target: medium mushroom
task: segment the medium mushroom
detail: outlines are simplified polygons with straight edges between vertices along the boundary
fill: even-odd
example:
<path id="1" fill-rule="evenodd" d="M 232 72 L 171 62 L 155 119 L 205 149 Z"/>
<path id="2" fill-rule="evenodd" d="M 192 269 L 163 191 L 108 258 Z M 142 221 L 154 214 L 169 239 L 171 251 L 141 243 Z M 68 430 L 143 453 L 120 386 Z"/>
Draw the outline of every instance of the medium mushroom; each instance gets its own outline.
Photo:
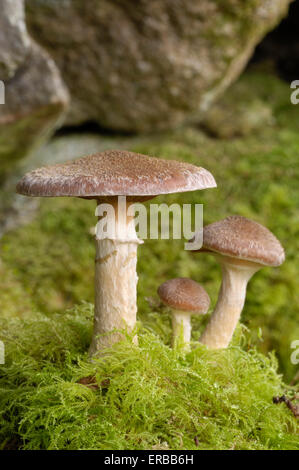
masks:
<path id="1" fill-rule="evenodd" d="M 158 294 L 163 304 L 170 308 L 172 312 L 173 345 L 182 333 L 184 344 L 188 345 L 190 343 L 191 335 L 191 315 L 201 315 L 206 314 L 209 308 L 210 302 L 209 296 L 203 287 L 197 282 L 188 278 L 176 278 L 164 282 L 158 289 Z"/>
<path id="2" fill-rule="evenodd" d="M 135 202 L 141 202 L 162 194 L 199 190 L 216 186 L 213 176 L 203 168 L 182 162 L 160 159 L 126 151 L 113 150 L 95 154 L 65 163 L 41 168 L 26 174 L 17 185 L 17 192 L 27 196 L 52 197 L 63 197 L 72 196 L 96 200 L 97 205 L 107 203 L 107 224 L 112 223 L 116 227 L 114 236 L 96 236 L 95 297 L 95 312 L 93 336 L 90 348 L 90 355 L 118 341 L 122 337 L 117 331 L 126 327 L 130 332 L 134 329 L 136 322 L 136 293 L 137 279 L 136 268 L 138 239 L 133 221 L 127 210 Z M 119 211 L 119 199 L 122 199 L 125 211 Z"/>
<path id="3" fill-rule="evenodd" d="M 203 245 L 201 249 L 195 251 L 212 253 L 220 263 L 223 274 L 222 283 L 217 304 L 208 324 L 199 341 L 212 349 L 226 348 L 230 342 L 239 319 L 245 302 L 247 283 L 256 272 L 264 266 L 276 267 L 282 264 L 285 259 L 284 250 L 277 238 L 265 227 L 256 222 L 241 216 L 232 216 L 206 226 L 203 230 Z"/>

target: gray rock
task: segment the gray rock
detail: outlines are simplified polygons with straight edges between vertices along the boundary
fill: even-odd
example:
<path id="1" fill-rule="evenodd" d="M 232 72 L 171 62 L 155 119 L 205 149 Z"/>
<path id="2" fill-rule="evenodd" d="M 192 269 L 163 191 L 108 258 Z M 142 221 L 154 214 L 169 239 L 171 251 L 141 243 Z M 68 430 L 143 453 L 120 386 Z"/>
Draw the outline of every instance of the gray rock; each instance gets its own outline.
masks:
<path id="1" fill-rule="evenodd" d="M 0 79 L 5 80 L 13 76 L 16 70 L 26 59 L 30 46 L 30 39 L 26 31 L 24 15 L 23 0 L 1 0 L 0 33 Z"/>
<path id="2" fill-rule="evenodd" d="M 21 23 L 23 17 L 19 10 L 21 4 L 19 0 L 4 0 L 4 5 L 10 6 L 1 11 L 0 24 L 0 38 L 3 34 L 2 25 L 7 33 L 8 39 L 18 37 L 18 31 L 22 31 L 25 48 L 14 48 L 9 40 L 3 47 L 6 51 L 4 58 L 9 72 L 9 78 L 4 79 L 5 95 L 5 104 L 0 104 L 0 176 L 3 180 L 3 175 L 13 170 L 16 162 L 28 154 L 33 148 L 42 143 L 45 138 L 53 131 L 60 121 L 62 115 L 68 103 L 68 93 L 61 79 L 59 71 L 47 52 L 42 50 L 29 36 L 26 31 L 25 23 Z M 13 4 L 16 9 L 16 16 L 14 16 Z M 12 27 L 9 30 L 8 24 Z"/>
<path id="3" fill-rule="evenodd" d="M 250 58 L 255 46 L 268 31 L 275 26 L 286 12 L 290 0 L 137 0 L 46 0 L 27 0 L 27 21 L 32 34 L 50 53 L 56 62 L 71 93 L 72 101 L 67 120 L 67 124 L 79 124 L 85 121 L 95 121 L 105 128 L 129 132 L 144 132 L 175 127 L 183 123 L 197 121 L 224 90 L 238 77 Z"/>
<path id="4" fill-rule="evenodd" d="M 12 171 L 17 161 L 24 157 L 43 142 L 53 131 L 59 123 L 67 102 L 67 94 L 53 60 L 36 45 L 32 43 L 30 54 L 26 61 L 18 70 L 13 78 L 5 82 L 5 104 L 0 106 L 0 175 Z"/>

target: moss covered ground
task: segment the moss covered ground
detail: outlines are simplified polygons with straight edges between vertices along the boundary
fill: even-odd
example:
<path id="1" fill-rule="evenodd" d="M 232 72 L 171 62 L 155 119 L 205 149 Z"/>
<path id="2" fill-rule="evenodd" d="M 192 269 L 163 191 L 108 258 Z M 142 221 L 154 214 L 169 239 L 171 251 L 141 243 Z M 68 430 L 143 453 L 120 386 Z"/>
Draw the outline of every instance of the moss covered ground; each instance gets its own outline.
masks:
<path id="1" fill-rule="evenodd" d="M 187 161 L 208 168 L 215 176 L 219 188 L 157 198 L 155 202 L 203 203 L 205 224 L 232 214 L 247 216 L 265 225 L 276 234 L 286 249 L 286 262 L 278 269 L 263 269 L 251 280 L 242 319 L 244 325 L 227 351 L 210 352 L 196 342 L 204 325 L 203 320 L 193 320 L 193 351 L 185 355 L 180 349 L 170 350 L 170 316 L 158 306 L 156 290 L 160 283 L 172 277 L 190 277 L 202 283 L 210 295 L 214 307 L 221 279 L 221 272 L 212 256 L 189 253 L 183 249 L 183 240 L 147 240 L 139 249 L 138 315 L 141 347 L 132 346 L 129 338 L 109 352 L 104 360 L 91 364 L 86 357 L 92 322 L 94 247 L 91 229 L 95 224 L 93 202 L 67 198 L 43 200 L 36 218 L 31 223 L 5 235 L 1 241 L 0 338 L 6 345 L 6 363 L 0 367 L 0 444 L 1 448 L 52 449 L 286 449 L 299 449 L 297 421 L 285 404 L 272 404 L 273 396 L 284 394 L 295 395 L 297 366 L 290 362 L 292 340 L 299 340 L 298 312 L 299 238 L 299 106 L 290 105 L 290 87 L 270 73 L 256 69 L 246 73 L 213 111 L 220 114 L 214 122 L 230 122 L 229 138 L 216 138 L 229 135 L 210 128 L 212 124 L 181 129 L 173 133 L 141 137 L 101 136 L 102 147 L 121 147 L 151 155 Z M 246 119 L 256 113 L 263 108 L 265 123 L 251 119 L 248 127 Z M 69 152 L 72 140 L 72 135 L 56 138 L 62 140 Z M 76 382 L 84 377 L 92 377 L 90 386 Z M 76 157 L 77 140 L 73 152 Z"/>

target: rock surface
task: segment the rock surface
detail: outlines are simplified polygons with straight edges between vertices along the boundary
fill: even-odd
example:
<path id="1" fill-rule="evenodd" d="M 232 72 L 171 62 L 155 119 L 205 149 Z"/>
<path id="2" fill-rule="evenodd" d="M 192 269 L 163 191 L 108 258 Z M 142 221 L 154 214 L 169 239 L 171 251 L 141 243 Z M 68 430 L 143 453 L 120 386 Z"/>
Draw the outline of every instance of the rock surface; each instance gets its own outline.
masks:
<path id="1" fill-rule="evenodd" d="M 140 0 L 133 2 L 129 0 L 78 0 L 27 0 L 27 21 L 32 34 L 50 53 L 56 62 L 71 93 L 72 103 L 67 119 L 67 124 L 79 124 L 86 121 L 94 121 L 104 128 L 130 132 L 144 132 L 175 127 L 186 122 L 197 121 L 208 107 L 240 73 L 251 56 L 255 46 L 267 31 L 274 27 L 287 11 L 289 0 Z"/>
<path id="2" fill-rule="evenodd" d="M 35 147 L 43 142 L 56 127 L 67 103 L 67 94 L 53 60 L 35 44 L 31 44 L 30 53 L 13 78 L 5 82 L 5 104 L 0 106 L 0 175 L 14 169 L 15 163 Z"/>
<path id="3" fill-rule="evenodd" d="M 5 80 L 13 76 L 18 67 L 24 62 L 29 51 L 30 45 L 30 40 L 25 27 L 25 20 L 24 15 L 23 0 L 1 0 L 0 35 L 0 76 L 1 80 Z"/>
<path id="4" fill-rule="evenodd" d="M 0 43 L 3 47 L 0 72 L 4 70 L 3 76 L 0 73 L 0 78 L 4 83 L 5 104 L 0 104 L 0 178 L 8 171 L 12 171 L 15 162 L 26 155 L 35 146 L 40 143 L 53 131 L 68 103 L 68 93 L 60 77 L 59 71 L 47 52 L 42 50 L 28 35 L 24 21 L 23 3 L 19 0 L 2 0 L 1 7 L 3 7 L 0 18 Z M 9 42 L 5 42 L 4 33 L 6 33 Z"/>

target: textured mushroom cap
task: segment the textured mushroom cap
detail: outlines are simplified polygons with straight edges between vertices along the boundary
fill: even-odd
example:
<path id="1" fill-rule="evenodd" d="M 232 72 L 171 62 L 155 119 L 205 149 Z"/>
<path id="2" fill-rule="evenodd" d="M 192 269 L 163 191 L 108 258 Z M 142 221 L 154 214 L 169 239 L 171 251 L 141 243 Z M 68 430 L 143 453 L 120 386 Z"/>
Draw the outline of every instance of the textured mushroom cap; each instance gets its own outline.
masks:
<path id="1" fill-rule="evenodd" d="M 207 313 L 210 304 L 210 300 L 209 296 L 203 287 L 199 283 L 187 278 L 176 278 L 164 282 L 158 289 L 158 295 L 164 304 L 174 309 L 201 314 Z"/>
<path id="2" fill-rule="evenodd" d="M 126 151 L 114 150 L 95 154 L 65 163 L 40 168 L 27 173 L 17 185 L 17 193 L 29 196 L 71 196 L 95 198 L 102 196 L 153 196 L 161 194 L 198 190 L 215 187 L 216 183 L 211 173 L 203 168 L 182 162 L 160 159 Z"/>
<path id="3" fill-rule="evenodd" d="M 200 251 L 212 251 L 226 256 L 254 262 L 262 265 L 273 266 L 279 266 L 284 262 L 285 258 L 284 249 L 276 237 L 265 227 L 258 223 L 244 217 L 238 216 L 231 216 L 206 226 L 203 230 L 203 247 Z"/>

